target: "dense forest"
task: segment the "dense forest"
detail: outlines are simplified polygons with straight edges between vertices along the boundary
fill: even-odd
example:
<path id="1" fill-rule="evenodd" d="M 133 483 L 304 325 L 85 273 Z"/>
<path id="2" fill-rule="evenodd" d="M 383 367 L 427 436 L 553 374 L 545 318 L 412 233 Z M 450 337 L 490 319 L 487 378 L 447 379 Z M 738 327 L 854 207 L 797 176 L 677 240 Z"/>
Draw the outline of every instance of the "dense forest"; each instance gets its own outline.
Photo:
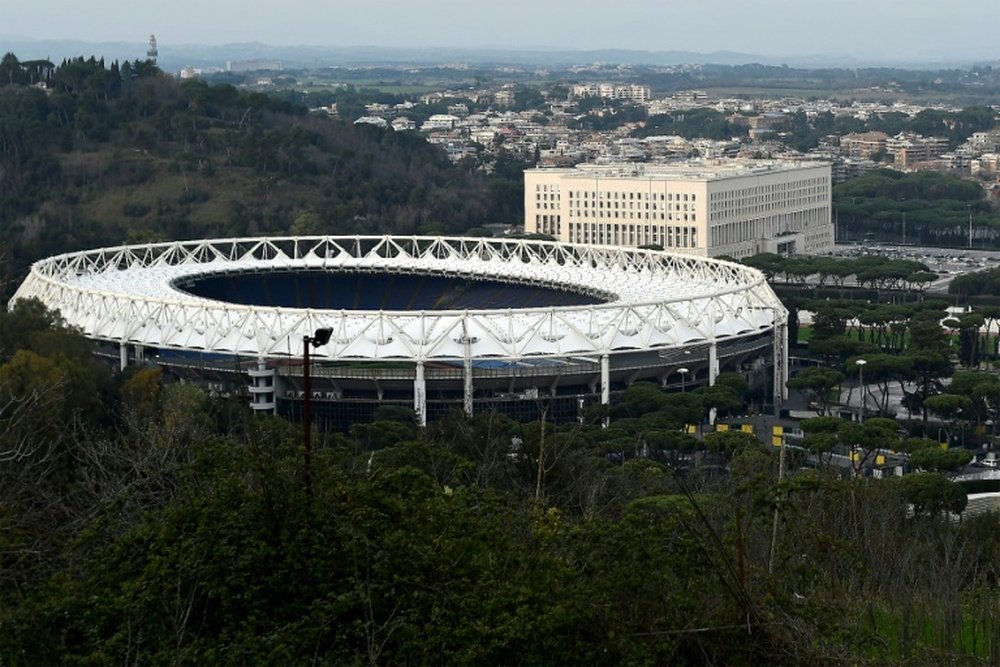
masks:
<path id="1" fill-rule="evenodd" d="M 210 397 L 191 384 L 162 383 L 159 370 L 147 366 L 116 375 L 93 363 L 87 344 L 37 304 L 27 302 L 0 316 L 0 660 L 5 664 L 623 664 L 627 665 L 988 664 L 1000 649 L 1000 607 L 993 593 L 1000 560 L 998 515 L 948 519 L 965 507 L 965 492 L 939 471 L 890 480 L 842 477 L 832 468 L 801 470 L 804 450 L 790 450 L 782 467 L 778 449 L 742 432 L 688 435 L 681 425 L 702 421 L 707 409 L 738 410 L 747 385 L 737 376 L 723 375 L 716 387 L 668 395 L 656 385 L 637 382 L 606 411 L 597 409 L 580 424 L 518 423 L 496 414 L 452 415 L 420 430 L 407 410 L 383 409 L 372 424 L 355 424 L 347 433 L 321 433 L 307 472 L 298 425 L 250 415 L 243 401 Z M 824 418 L 809 427 L 807 446 L 824 452 L 834 440 L 923 451 L 929 471 L 954 467 L 929 440 L 901 440 L 893 420 L 872 418 L 862 427 Z"/>
<path id="2" fill-rule="evenodd" d="M 442 152 L 414 134 L 360 126 L 309 114 L 304 106 L 226 85 L 211 86 L 196 80 L 178 82 L 145 62 L 107 63 L 95 58 L 69 60 L 57 66 L 39 60 L 22 63 L 11 53 L 0 62 L 0 238 L 8 281 L 23 272 L 26 262 L 56 252 L 124 242 L 254 234 L 459 232 L 490 222 L 515 223 L 522 219 L 521 165 L 501 160 L 490 176 L 453 167 Z"/>
<path id="3" fill-rule="evenodd" d="M 994 247 L 1000 237 L 1000 219 L 979 183 L 955 176 L 926 171 L 905 173 L 889 169 L 880 169 L 834 186 L 832 196 L 833 209 L 841 242 L 867 238 L 897 243 L 904 242 L 915 245 L 966 246 L 971 240 L 975 247 Z"/>

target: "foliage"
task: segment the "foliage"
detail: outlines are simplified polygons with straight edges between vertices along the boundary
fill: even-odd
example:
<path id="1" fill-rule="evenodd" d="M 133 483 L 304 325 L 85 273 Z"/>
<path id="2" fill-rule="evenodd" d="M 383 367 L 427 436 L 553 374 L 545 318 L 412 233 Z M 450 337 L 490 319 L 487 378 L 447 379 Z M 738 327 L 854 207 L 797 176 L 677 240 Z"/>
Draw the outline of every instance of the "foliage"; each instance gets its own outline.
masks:
<path id="1" fill-rule="evenodd" d="M 645 137 L 659 135 L 677 135 L 688 139 L 703 138 L 719 140 L 730 139 L 746 132 L 743 128 L 729 122 L 723 114 L 712 109 L 690 109 L 670 115 L 652 115 L 643 126 L 632 134 L 638 137 Z"/>
<path id="2" fill-rule="evenodd" d="M 948 290 L 950 294 L 960 295 L 964 298 L 986 295 L 1000 297 L 1000 268 L 991 268 L 985 270 L 966 273 L 957 276 L 949 283 Z"/>
<path id="3" fill-rule="evenodd" d="M 145 62 L 106 65 L 101 59 L 71 59 L 45 70 L 48 92 L 29 85 L 38 80 L 38 69 L 9 54 L 0 70 L 12 84 L 0 89 L 0 242 L 6 256 L 4 279 L 15 280 L 32 260 L 59 252 L 120 242 L 299 231 L 330 233 L 412 232 L 433 225 L 454 233 L 486 221 L 516 223 L 524 216 L 519 180 L 514 192 L 505 166 L 498 165 L 495 176 L 453 167 L 443 152 L 413 133 L 400 133 L 306 114 L 306 108 L 287 100 L 194 80 L 178 82 Z"/>
<path id="4" fill-rule="evenodd" d="M 916 468 L 927 471 L 940 472 L 954 472 L 959 470 L 972 460 L 972 454 L 968 450 L 956 449 L 943 449 L 936 445 L 913 452 L 910 457 L 910 463 Z"/>
<path id="5" fill-rule="evenodd" d="M 912 506 L 914 515 L 935 515 L 945 512 L 960 513 L 965 509 L 967 502 L 967 496 L 965 491 L 960 485 L 945 478 L 939 474 L 931 472 L 907 474 L 899 480 L 905 498 Z"/>
<path id="6" fill-rule="evenodd" d="M 120 409 L 107 429 L 97 425 L 78 434 L 73 462 L 60 477 L 36 476 L 17 507 L 34 508 L 15 526 L 4 513 L 0 536 L 6 553 L 41 531 L 47 541 L 30 543 L 39 556 L 32 566 L 8 558 L 0 583 L 0 658 L 14 664 L 118 662 L 216 664 L 327 662 L 341 663 L 616 664 L 809 664 L 834 656 L 838 662 L 863 664 L 871 650 L 865 618 L 844 612 L 858 598 L 887 611 L 936 591 L 934 601 L 954 610 L 955 596 L 937 592 L 938 577 L 910 577 L 902 562 L 934 573 L 944 530 L 988 570 L 995 548 L 952 523 L 903 521 L 907 506 L 924 519 L 964 508 L 964 492 L 937 476 L 862 485 L 812 470 L 777 480 L 777 451 L 745 433 L 716 433 L 699 441 L 679 430 L 685 421 L 702 419 L 710 392 L 667 393 L 653 383 L 635 383 L 612 408 L 610 425 L 519 423 L 495 414 L 453 415 L 418 430 L 409 410 L 382 409 L 375 422 L 318 439 L 311 470 L 313 495 L 305 494 L 298 427 L 275 418 L 218 422 L 213 401 L 192 385 L 166 384 L 154 369 L 137 369 L 120 377 Z M 830 418 L 803 421 L 806 432 L 874 449 L 899 438 L 894 420 L 870 419 L 862 426 Z M 20 378 L 45 378 L 59 367 L 34 351 L 20 350 L 9 358 L 34 367 Z M 723 374 L 712 389 L 738 396 L 747 389 L 742 378 Z M 58 325 L 53 317 L 27 303 L 19 316 Z M 6 474 L 38 471 L 25 462 L 7 463 Z M 885 663 L 895 654 L 879 649 L 871 660 Z M 16 498 L 5 485 L 2 508 Z M 781 518 L 778 533 L 771 533 L 776 508 Z M 57 427 L 70 417 L 55 412 Z"/>
<path id="7" fill-rule="evenodd" d="M 788 387 L 804 393 L 811 403 L 815 403 L 821 416 L 827 414 L 830 408 L 830 399 L 832 390 L 840 386 L 844 379 L 844 375 L 835 369 L 823 367 L 810 367 L 804 369 L 786 383 Z"/>
<path id="8" fill-rule="evenodd" d="M 927 171 L 905 173 L 889 169 L 879 169 L 837 185 L 833 189 L 833 203 L 841 225 L 859 238 L 866 233 L 876 238 L 895 241 L 901 238 L 905 221 L 905 235 L 910 242 L 933 245 L 964 245 L 968 240 L 968 222 L 973 218 L 976 227 L 995 227 L 1000 221 L 992 210 L 980 184 L 956 176 Z"/>

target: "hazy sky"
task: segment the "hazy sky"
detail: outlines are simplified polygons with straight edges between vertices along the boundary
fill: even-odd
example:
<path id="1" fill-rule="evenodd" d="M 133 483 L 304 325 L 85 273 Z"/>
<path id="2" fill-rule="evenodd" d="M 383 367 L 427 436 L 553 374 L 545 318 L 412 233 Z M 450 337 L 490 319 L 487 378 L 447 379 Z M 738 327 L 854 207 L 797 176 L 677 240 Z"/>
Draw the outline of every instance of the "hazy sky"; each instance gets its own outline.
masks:
<path id="1" fill-rule="evenodd" d="M 489 47 L 578 49 L 617 48 L 644 50 L 735 51 L 764 55 L 831 55 L 908 60 L 996 59 L 1000 54 L 995 35 L 1000 8 L 997 0 L 689 0 L 391 0 L 379 2 L 360 0 L 181 0 L 144 2 L 115 0 L 0 0 L 0 36 L 23 38 L 140 42 L 155 32 L 162 48 L 172 43 L 218 44 L 257 41 L 276 45 Z"/>

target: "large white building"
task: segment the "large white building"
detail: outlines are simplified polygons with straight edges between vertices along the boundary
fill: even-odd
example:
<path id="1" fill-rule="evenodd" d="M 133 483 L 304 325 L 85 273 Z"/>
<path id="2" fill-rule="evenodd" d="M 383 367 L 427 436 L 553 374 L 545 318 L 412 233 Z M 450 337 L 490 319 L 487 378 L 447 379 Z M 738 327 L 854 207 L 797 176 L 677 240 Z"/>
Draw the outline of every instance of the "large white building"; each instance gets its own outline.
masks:
<path id="1" fill-rule="evenodd" d="M 828 163 L 763 160 L 704 160 L 679 163 L 655 164 L 578 165 L 572 168 L 548 168 L 525 170 L 525 232 L 548 234 L 564 242 L 603 245 L 634 246 L 655 245 L 673 251 L 713 257 L 723 255 L 740 258 L 763 252 L 787 254 L 817 254 L 833 249 L 834 227 L 831 218 L 831 167 Z"/>
<path id="2" fill-rule="evenodd" d="M 588 83 L 573 86 L 571 92 L 574 97 L 598 97 L 610 99 L 623 99 L 642 104 L 649 101 L 651 93 L 648 86 L 633 84 Z"/>

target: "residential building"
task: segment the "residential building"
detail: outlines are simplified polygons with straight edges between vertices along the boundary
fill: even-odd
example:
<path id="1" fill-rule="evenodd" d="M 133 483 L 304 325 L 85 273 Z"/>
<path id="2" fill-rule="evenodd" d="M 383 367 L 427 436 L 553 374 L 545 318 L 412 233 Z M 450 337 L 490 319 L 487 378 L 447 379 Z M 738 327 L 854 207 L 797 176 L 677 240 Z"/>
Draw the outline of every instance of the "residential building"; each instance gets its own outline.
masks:
<path id="1" fill-rule="evenodd" d="M 494 100 L 497 105 L 503 107 L 513 107 L 516 101 L 515 96 L 515 92 L 512 86 L 506 85 L 494 93 Z"/>
<path id="2" fill-rule="evenodd" d="M 840 138 L 840 149 L 843 154 L 849 157 L 869 160 L 887 151 L 888 135 L 882 132 L 875 131 L 871 132 L 847 134 Z"/>
<path id="3" fill-rule="evenodd" d="M 700 160 L 659 164 L 585 164 L 570 168 L 546 168 L 525 170 L 525 232 L 547 234 L 569 243 L 633 246 L 656 245 L 679 252 L 705 256 L 725 255 L 740 258 L 763 252 L 817 254 L 833 249 L 834 231 L 831 216 L 831 168 L 828 163 L 738 159 L 734 160 Z"/>
<path id="4" fill-rule="evenodd" d="M 689 104 L 693 104 L 707 101 L 708 95 L 705 91 L 697 90 L 686 90 L 684 91 L 676 91 L 672 93 L 671 98 L 673 101 Z"/>
<path id="5" fill-rule="evenodd" d="M 353 124 L 357 125 L 361 124 L 372 125 L 381 128 L 385 128 L 387 125 L 387 121 L 383 118 L 375 116 L 362 116 L 355 120 Z"/>
<path id="6" fill-rule="evenodd" d="M 417 129 L 414 121 L 404 116 L 400 116 L 392 120 L 390 125 L 393 130 L 398 131 L 413 131 Z"/>
<path id="7" fill-rule="evenodd" d="M 446 130 L 452 130 L 460 120 L 458 117 L 448 114 L 433 114 L 421 125 L 420 130 L 424 132 Z"/>
<path id="8" fill-rule="evenodd" d="M 917 134 L 904 132 L 888 139 L 886 143 L 886 151 L 893 156 L 895 165 L 904 168 L 912 167 L 916 163 L 934 160 L 948 151 L 948 139 L 939 137 L 924 137 Z"/>
<path id="9" fill-rule="evenodd" d="M 993 130 L 988 131 L 975 132 L 969 137 L 966 143 L 976 154 L 1000 152 L 1000 132 Z"/>
<path id="10" fill-rule="evenodd" d="M 991 176 L 1000 173 L 1000 154 L 994 153 L 985 153 L 971 162 L 971 174 L 974 176 Z"/>
<path id="11" fill-rule="evenodd" d="M 588 84 L 574 85 L 571 92 L 573 97 L 598 97 L 610 99 L 625 99 L 637 103 L 647 103 L 650 98 L 650 87 L 641 85 L 631 84 L 589 83 Z"/>

